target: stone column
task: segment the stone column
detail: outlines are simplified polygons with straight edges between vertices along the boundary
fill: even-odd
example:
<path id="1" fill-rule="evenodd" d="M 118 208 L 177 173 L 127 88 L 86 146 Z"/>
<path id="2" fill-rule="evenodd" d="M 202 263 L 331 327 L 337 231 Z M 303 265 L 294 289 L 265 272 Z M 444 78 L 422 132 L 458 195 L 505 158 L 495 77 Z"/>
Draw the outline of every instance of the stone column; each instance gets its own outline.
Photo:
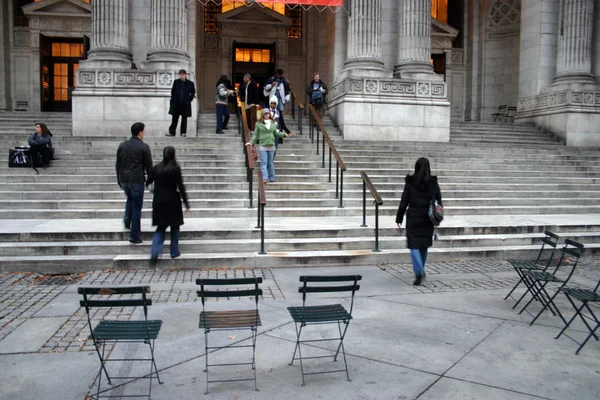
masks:
<path id="1" fill-rule="evenodd" d="M 382 17 L 381 14 L 381 0 L 353 0 L 350 5 L 350 12 L 348 20 L 347 59 L 345 65 L 346 70 L 356 69 L 370 71 L 384 71 L 384 65 L 382 59 L 381 32 Z"/>
<path id="2" fill-rule="evenodd" d="M 561 0 L 560 5 L 557 60 L 556 65 L 556 76 L 554 80 L 555 83 L 592 83 L 593 79 L 591 66 L 592 58 L 592 54 L 591 47 L 592 43 L 594 0 Z"/>
<path id="3" fill-rule="evenodd" d="M 129 4 L 128 0 L 95 0 L 91 2 L 92 28 L 90 47 L 86 64 L 96 64 L 124 68 L 131 68 L 132 57 L 129 47 Z"/>
<path id="4" fill-rule="evenodd" d="M 431 0 L 401 0 L 398 4 L 398 54 L 397 63 L 394 68 L 394 75 L 399 78 L 404 73 L 420 73 L 433 74 L 433 68 L 430 61 L 431 57 Z"/>
<path id="5" fill-rule="evenodd" d="M 169 63 L 176 62 L 182 62 L 189 63 L 189 58 L 186 53 L 187 49 L 187 18 L 185 4 L 185 0 L 152 0 L 151 21 L 151 48 L 148 54 L 147 60 L 152 63 L 159 62 Z"/>

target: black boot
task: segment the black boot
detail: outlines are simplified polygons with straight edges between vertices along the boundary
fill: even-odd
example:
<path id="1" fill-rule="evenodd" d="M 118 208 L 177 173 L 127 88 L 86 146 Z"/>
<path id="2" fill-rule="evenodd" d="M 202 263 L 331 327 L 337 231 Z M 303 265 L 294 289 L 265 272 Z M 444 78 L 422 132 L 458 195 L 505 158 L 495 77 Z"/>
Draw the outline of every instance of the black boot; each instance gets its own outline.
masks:
<path id="1" fill-rule="evenodd" d="M 421 275 L 417 275 L 414 282 L 413 283 L 414 286 L 420 286 L 422 281 L 422 277 Z"/>

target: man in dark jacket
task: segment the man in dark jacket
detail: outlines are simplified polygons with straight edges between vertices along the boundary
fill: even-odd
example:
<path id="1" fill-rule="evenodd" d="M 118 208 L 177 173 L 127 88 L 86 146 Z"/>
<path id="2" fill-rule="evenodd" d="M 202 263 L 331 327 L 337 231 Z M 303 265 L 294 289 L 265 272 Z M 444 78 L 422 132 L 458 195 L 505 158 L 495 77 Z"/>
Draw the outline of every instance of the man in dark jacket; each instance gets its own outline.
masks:
<path id="1" fill-rule="evenodd" d="M 149 175 L 152 170 L 152 158 L 149 146 L 143 142 L 145 125 L 141 122 L 137 122 L 132 125 L 131 130 L 132 137 L 128 140 L 121 143 L 117 151 L 116 162 L 116 169 L 118 184 L 123 190 L 127 197 L 125 213 L 123 220 L 126 228 L 131 229 L 129 241 L 134 244 L 142 243 L 141 236 L 141 212 L 143 204 L 145 175 Z"/>
<path id="2" fill-rule="evenodd" d="M 170 107 L 169 112 L 172 116 L 172 123 L 169 128 L 169 133 L 165 136 L 175 136 L 178 121 L 180 116 L 182 117 L 180 128 L 181 137 L 186 137 L 187 125 L 187 118 L 192 116 L 191 103 L 196 94 L 194 82 L 187 80 L 186 70 L 182 69 L 179 72 L 180 79 L 174 81 L 171 93 Z"/>
<path id="3" fill-rule="evenodd" d="M 320 76 L 318 72 L 315 72 L 313 79 L 306 88 L 306 93 L 309 97 L 310 102 L 316 110 L 321 118 L 322 119 L 324 114 L 325 108 L 325 95 L 327 91 L 327 87 L 324 82 L 320 80 Z"/>
<path id="4" fill-rule="evenodd" d="M 244 104 L 246 112 L 247 122 L 249 131 L 254 132 L 257 116 L 258 105 L 260 103 L 258 87 L 255 81 L 251 78 L 251 74 L 246 73 L 243 78 L 243 82 L 240 87 L 239 94 L 240 99 Z"/>

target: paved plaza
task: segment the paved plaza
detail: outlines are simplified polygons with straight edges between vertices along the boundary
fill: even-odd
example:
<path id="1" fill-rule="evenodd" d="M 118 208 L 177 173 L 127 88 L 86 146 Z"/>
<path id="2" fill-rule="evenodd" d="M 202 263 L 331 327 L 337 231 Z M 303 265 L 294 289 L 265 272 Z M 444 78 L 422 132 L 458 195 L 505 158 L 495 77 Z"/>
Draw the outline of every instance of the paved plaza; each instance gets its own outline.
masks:
<path id="1" fill-rule="evenodd" d="M 85 399 L 97 378 L 99 362 L 91 344 L 84 310 L 79 308 L 78 285 L 151 285 L 153 304 L 149 317 L 165 321 L 156 344 L 156 357 L 163 385 L 153 384 L 154 399 L 404 399 L 597 399 L 600 395 L 600 343 L 592 339 L 579 355 L 574 355 L 577 345 L 566 337 L 553 339 L 563 325 L 560 319 L 547 313 L 531 327 L 531 315 L 511 309 L 514 301 L 502 299 L 516 281 L 516 275 L 507 262 L 494 260 L 431 263 L 428 267 L 428 280 L 423 287 L 412 287 L 412 266 L 404 264 L 368 266 L 242 269 L 96 271 L 65 276 L 52 276 L 29 273 L 0 273 L 0 398 L 5 399 Z M 198 314 L 202 307 L 196 295 L 195 279 L 199 277 L 239 277 L 262 276 L 264 296 L 259 305 L 263 325 L 260 329 L 257 345 L 258 392 L 254 391 L 252 382 L 212 384 L 209 395 L 205 397 L 204 334 L 198 327 Z M 352 382 L 348 382 L 344 373 L 308 376 L 303 387 L 299 365 L 289 366 L 295 342 L 294 326 L 286 307 L 302 304 L 298 289 L 298 277 L 305 274 L 361 274 L 363 278 L 345 343 Z M 584 257 L 572 281 L 575 285 L 593 287 L 600 276 L 600 257 Z M 248 343 L 249 333 L 239 331 L 210 334 L 218 344 Z M 105 316 L 122 320 L 141 317 L 141 310 L 113 308 L 93 316 L 98 320 Z M 138 394 L 148 387 L 146 379 L 117 386 L 109 394 L 116 396 Z M 146 348 L 138 345 L 117 344 L 112 350 L 111 357 L 145 355 Z M 252 376 L 247 367 L 231 367 L 214 372 L 223 378 Z M 217 362 L 231 362 L 242 350 L 221 350 L 212 353 Z M 305 361 L 305 367 L 311 372 L 332 368 L 332 362 L 324 360 Z M 333 344 L 316 343 L 305 355 L 332 354 Z M 124 375 L 140 371 L 126 363 L 113 363 L 114 371 Z M 567 332 L 578 341 L 586 335 L 580 322 Z M 229 299 L 224 306 L 234 308 L 249 306 L 248 300 Z M 316 339 L 334 333 L 324 326 L 310 330 Z M 572 308 L 561 294 L 558 302 L 566 317 L 572 315 Z M 336 299 L 320 296 L 324 302 L 338 301 L 349 306 L 349 298 Z M 532 304 L 531 311 L 539 310 L 539 304 Z"/>

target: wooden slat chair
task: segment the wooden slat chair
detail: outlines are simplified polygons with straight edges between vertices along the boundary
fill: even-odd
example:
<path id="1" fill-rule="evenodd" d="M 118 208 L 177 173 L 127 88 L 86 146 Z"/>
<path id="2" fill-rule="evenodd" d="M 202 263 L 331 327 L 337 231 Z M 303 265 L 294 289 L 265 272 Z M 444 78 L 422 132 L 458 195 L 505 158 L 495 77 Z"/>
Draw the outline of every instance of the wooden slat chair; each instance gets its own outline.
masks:
<path id="1" fill-rule="evenodd" d="M 150 288 L 149 286 L 135 286 L 133 287 L 79 287 L 77 292 L 83 296 L 80 306 L 85 308 L 92 339 L 101 364 L 98 383 L 98 387 L 95 399 L 115 397 L 146 397 L 151 398 L 152 382 L 154 378 L 161 384 L 154 356 L 155 342 L 159 334 L 162 324 L 162 320 L 148 320 L 148 307 L 152 305 L 152 300 L 147 298 Z M 119 396 L 101 395 L 102 375 L 103 370 L 110 386 L 113 380 L 142 379 L 149 379 L 149 389 L 147 395 L 123 395 Z M 144 320 L 120 321 L 103 319 L 94 329 L 92 325 L 91 316 L 95 308 L 111 308 L 114 307 L 143 307 Z M 148 345 L 151 358 L 113 359 L 107 359 L 106 344 L 115 342 L 142 343 Z M 150 362 L 150 374 L 145 376 L 125 377 L 110 376 L 106 364 L 108 362 L 133 362 L 142 361 Z M 110 299 L 111 296 L 124 296 L 128 299 Z"/>
<path id="2" fill-rule="evenodd" d="M 263 280 L 261 276 L 252 278 L 216 279 L 197 279 L 196 283 L 201 289 L 196 292 L 202 303 L 202 310 L 199 321 L 199 328 L 204 329 L 205 339 L 205 356 L 206 390 L 205 394 L 209 393 L 209 383 L 226 382 L 254 381 L 255 390 L 259 391 L 257 385 L 255 360 L 257 333 L 257 327 L 262 326 L 257 302 L 263 293 L 259 286 Z M 208 335 L 211 331 L 230 331 L 233 330 L 251 330 L 252 345 L 209 346 Z M 249 297 L 253 297 L 255 301 L 255 309 L 245 310 L 206 311 L 206 299 L 212 298 Z M 252 348 L 252 362 L 229 363 L 209 364 L 209 354 L 211 350 L 230 349 L 233 348 Z M 239 366 L 241 365 L 251 365 L 254 374 L 253 378 L 239 379 L 209 380 L 209 367 Z M 217 286 L 220 290 L 207 290 L 207 286 Z"/>
<path id="3" fill-rule="evenodd" d="M 565 326 L 556 337 L 557 340 L 567 329 L 578 315 L 590 332 L 588 336 L 580 343 L 566 334 L 564 335 L 580 345 L 575 353 L 577 355 L 589 340 L 593 336 L 598 342 L 599 338 L 595 333 L 600 327 L 600 322 L 598 318 L 590 308 L 589 303 L 596 303 L 600 302 L 600 294 L 598 290 L 600 286 L 600 279 L 593 290 L 570 287 L 563 287 L 559 289 L 567 298 L 575 310 L 575 315 L 569 320 Z M 580 300 L 581 304 L 578 308 L 572 299 Z M 596 326 L 591 327 L 587 320 L 594 322 Z M 582 314 L 582 310 L 585 308 L 589 314 L 589 315 Z"/>
<path id="4" fill-rule="evenodd" d="M 497 112 L 491 114 L 493 118 L 493 122 L 502 122 L 506 114 L 507 110 L 507 105 L 500 105 Z"/>
<path id="5" fill-rule="evenodd" d="M 310 375 L 341 372 L 346 372 L 348 381 L 350 381 L 349 373 L 343 341 L 352 317 L 353 305 L 355 293 L 360 289 L 358 282 L 362 279 L 362 275 L 348 275 L 344 276 L 302 276 L 298 279 L 304 284 L 299 287 L 299 293 L 302 293 L 303 306 L 287 307 L 295 324 L 297 339 L 296 344 L 290 365 L 299 358 L 302 376 L 302 385 L 305 386 L 305 376 Z M 344 369 L 308 373 L 304 372 L 303 360 L 321 358 L 328 358 L 332 355 L 308 357 L 302 357 L 301 344 L 322 341 L 340 341 L 332 361 L 337 361 L 338 353 L 342 351 L 345 367 Z M 307 293 L 335 293 L 337 292 L 351 292 L 351 303 L 349 312 L 340 304 L 332 304 L 313 306 L 306 305 Z M 301 340 L 302 329 L 309 325 L 321 325 L 324 324 L 337 324 L 339 335 L 332 338 Z M 321 286 L 322 283 L 339 283 L 334 285 Z M 341 324 L 345 325 L 343 329 Z"/>
<path id="6" fill-rule="evenodd" d="M 524 283 L 523 271 L 528 270 L 537 270 L 546 271 L 551 265 L 557 245 L 559 240 L 559 236 L 549 231 L 544 231 L 545 236 L 542 240 L 542 245 L 535 261 L 509 260 L 508 261 L 518 274 L 519 280 L 505 297 L 504 300 L 508 299 L 521 283 Z M 543 266 L 538 264 L 545 250 L 551 250 L 551 253 L 546 264 Z M 526 291 L 516 302 L 513 309 L 520 303 L 527 293 Z"/>
<path id="7" fill-rule="evenodd" d="M 561 258 L 557 266 L 553 272 L 532 270 L 523 271 L 524 279 L 532 297 L 519 313 L 520 315 L 532 303 L 534 299 L 539 301 L 543 306 L 542 308 L 529 324 L 532 325 L 547 308 L 555 315 L 559 316 L 565 324 L 568 324 L 553 301 L 560 291 L 558 289 L 551 297 L 545 287 L 550 283 L 559 284 L 559 289 L 565 287 L 573 275 L 575 271 L 584 248 L 583 244 L 567 239 L 563 248 Z M 565 270 L 569 271 L 566 275 L 561 272 Z M 560 271 L 561 276 L 557 276 Z"/>
<path id="8" fill-rule="evenodd" d="M 503 118 L 504 122 L 509 122 L 513 123 L 517 113 L 517 107 L 513 106 L 509 106 L 507 109 L 505 116 Z"/>

